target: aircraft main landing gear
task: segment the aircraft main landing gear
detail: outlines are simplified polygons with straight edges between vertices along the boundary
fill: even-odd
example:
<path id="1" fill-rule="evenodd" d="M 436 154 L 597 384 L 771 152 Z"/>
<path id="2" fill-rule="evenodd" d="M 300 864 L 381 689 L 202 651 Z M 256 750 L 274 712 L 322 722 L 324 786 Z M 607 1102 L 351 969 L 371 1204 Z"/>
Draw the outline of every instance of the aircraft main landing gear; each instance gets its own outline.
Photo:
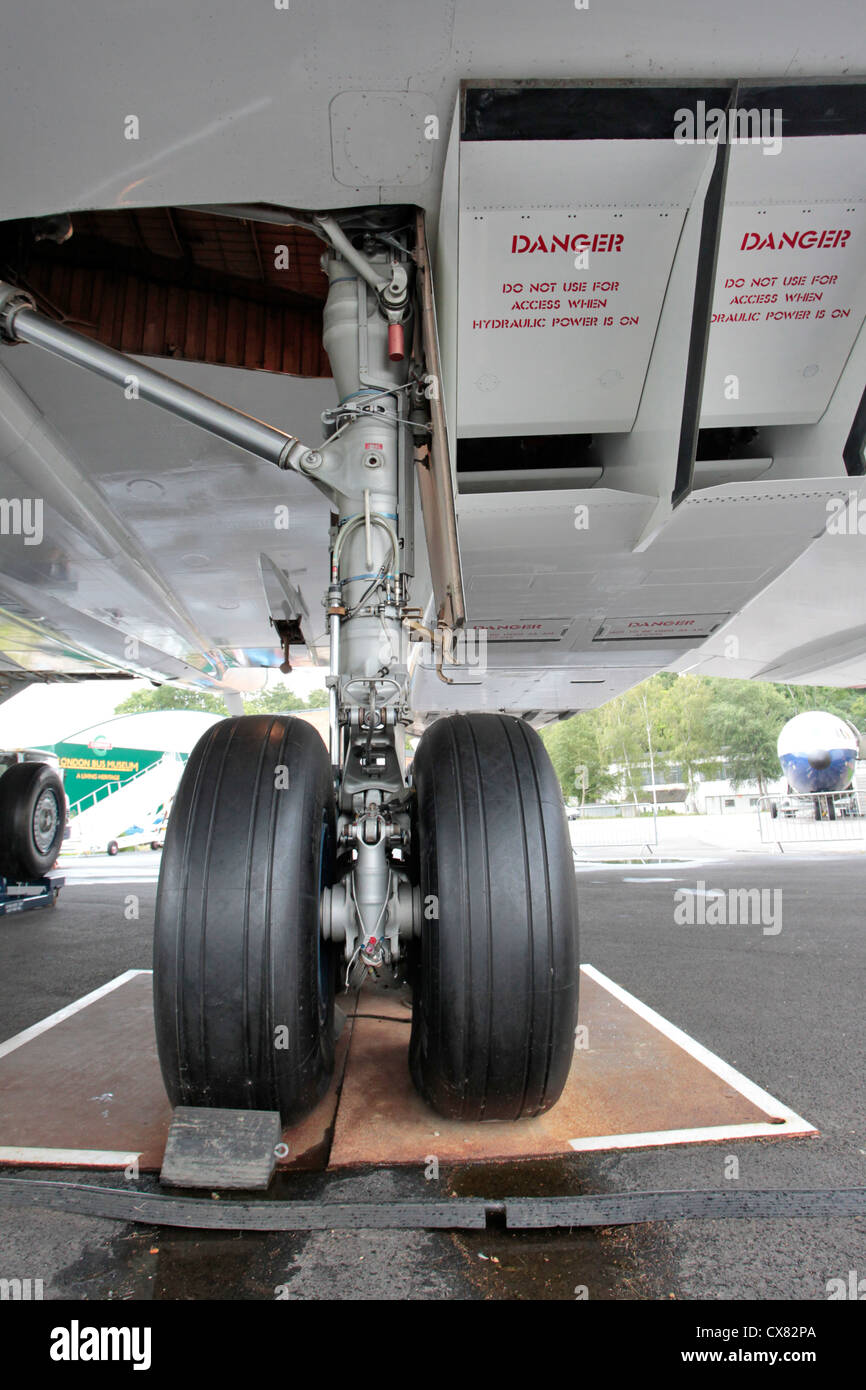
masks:
<path id="1" fill-rule="evenodd" d="M 177 1106 L 278 1110 L 286 1121 L 301 1118 L 323 1094 L 334 1066 L 333 997 L 337 965 L 349 988 L 383 972 L 408 972 L 415 991 L 410 1051 L 412 1079 L 427 1101 L 447 1117 L 501 1120 L 539 1114 L 558 1100 L 572 1061 L 578 986 L 577 923 L 572 856 L 559 785 L 541 741 L 527 723 L 503 714 L 444 715 L 424 732 L 410 776 L 406 733 L 415 720 L 411 705 L 412 642 L 425 641 L 435 652 L 464 620 L 452 479 L 439 384 L 438 347 L 423 218 L 415 210 L 378 207 L 328 215 L 285 213 L 321 238 L 328 283 L 322 333 L 339 399 L 323 416 L 325 439 L 315 449 L 46 318 L 20 289 L 0 283 L 0 339 L 35 343 L 123 386 L 134 370 L 139 395 L 308 480 L 329 500 L 333 519 L 324 602 L 330 645 L 328 749 L 305 722 L 285 716 L 233 717 L 208 730 L 187 762 L 167 830 L 157 897 L 154 973 L 157 1044 L 168 1095 Z M 268 556 L 261 574 L 283 653 L 303 636 L 291 586 Z M 415 488 L 422 502 L 434 599 L 425 610 L 413 606 Z"/>
<path id="2" fill-rule="evenodd" d="M 573 862 L 559 785 L 539 737 L 524 721 L 495 714 L 442 717 L 424 733 L 417 751 L 413 781 L 406 776 L 406 727 L 413 721 L 408 701 L 407 629 L 432 636 L 410 604 L 414 484 L 407 463 L 411 447 L 423 454 L 430 437 L 423 354 L 418 342 L 411 247 L 405 231 L 380 227 L 377 214 L 344 229 L 331 218 L 315 219 L 331 246 L 322 261 L 330 282 L 323 333 L 341 403 L 324 417 L 328 436 L 319 448 L 301 455 L 298 466 L 329 498 L 336 513 L 325 607 L 330 629 L 330 757 L 310 727 L 291 717 L 228 719 L 205 734 L 186 767 L 168 829 L 158 895 L 154 965 L 159 1052 L 167 1089 L 174 1104 L 279 1110 L 285 1120 L 298 1119 L 320 1099 L 334 1065 L 333 1002 L 335 968 L 350 988 L 372 975 L 407 972 L 415 991 L 409 1065 L 417 1089 L 443 1116 L 506 1121 L 540 1113 L 558 1100 L 572 1062 L 578 991 L 577 926 Z"/>

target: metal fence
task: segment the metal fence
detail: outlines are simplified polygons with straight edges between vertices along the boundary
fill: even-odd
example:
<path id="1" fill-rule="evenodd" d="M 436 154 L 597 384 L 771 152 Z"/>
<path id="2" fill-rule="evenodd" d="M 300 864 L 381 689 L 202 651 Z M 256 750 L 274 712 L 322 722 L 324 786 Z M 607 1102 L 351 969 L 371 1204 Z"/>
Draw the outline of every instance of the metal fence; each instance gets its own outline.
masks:
<path id="1" fill-rule="evenodd" d="M 576 859 L 588 857 L 588 851 L 626 848 L 652 855 L 658 844 L 657 820 L 654 814 L 639 814 L 633 802 L 578 808 L 567 808 L 568 822 L 573 852 Z"/>
<path id="2" fill-rule="evenodd" d="M 760 798 L 758 814 L 762 843 L 809 843 L 843 841 L 863 841 L 866 837 L 866 805 L 858 792 L 853 788 L 847 791 L 811 794 L 791 794 L 781 797 L 764 796 Z"/>

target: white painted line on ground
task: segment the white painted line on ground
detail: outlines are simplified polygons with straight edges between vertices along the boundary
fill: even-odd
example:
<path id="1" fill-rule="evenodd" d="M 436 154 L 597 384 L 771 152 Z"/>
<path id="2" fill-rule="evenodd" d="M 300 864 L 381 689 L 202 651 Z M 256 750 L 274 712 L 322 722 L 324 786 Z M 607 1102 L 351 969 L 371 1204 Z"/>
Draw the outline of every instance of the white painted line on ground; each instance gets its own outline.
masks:
<path id="1" fill-rule="evenodd" d="M 82 1010 L 100 998 L 108 994 L 137 976 L 145 974 L 150 975 L 153 971 L 141 969 L 127 971 L 91 992 L 0 1044 L 0 1059 L 21 1046 Z"/>
<path id="2" fill-rule="evenodd" d="M 579 1153 L 601 1150 L 672 1146 L 679 1144 L 741 1140 L 764 1137 L 778 1137 L 782 1135 L 810 1136 L 819 1133 L 810 1126 L 803 1129 L 791 1128 L 784 1124 L 753 1124 L 711 1126 L 689 1129 L 588 1137 L 568 1141 L 571 1148 Z"/>
<path id="3" fill-rule="evenodd" d="M 141 1151 L 134 1152 L 74 1149 L 27 1147 L 8 1147 L 0 1146 L 0 1163 L 85 1167 L 124 1168 L 136 1162 L 141 1156 Z"/>
<path id="4" fill-rule="evenodd" d="M 658 1031 L 768 1115 L 782 1123 L 760 1122 L 618 1135 L 594 1136 L 569 1140 L 569 1146 L 578 1151 L 659 1146 L 685 1143 L 795 1135 L 817 1135 L 816 1128 L 683 1031 L 592 966 L 584 963 L 580 970 Z"/>

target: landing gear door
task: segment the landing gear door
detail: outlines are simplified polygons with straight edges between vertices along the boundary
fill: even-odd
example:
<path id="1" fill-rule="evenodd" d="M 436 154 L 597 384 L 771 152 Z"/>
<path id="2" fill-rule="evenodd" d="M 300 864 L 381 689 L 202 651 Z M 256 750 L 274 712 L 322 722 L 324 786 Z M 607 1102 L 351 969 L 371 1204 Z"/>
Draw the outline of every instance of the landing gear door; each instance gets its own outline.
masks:
<path id="1" fill-rule="evenodd" d="M 687 210 L 694 199 L 711 150 L 704 144 L 679 145 L 674 139 L 676 110 L 696 99 L 693 91 L 554 87 L 513 89 L 486 84 L 465 87 L 459 148 L 459 248 L 457 262 L 457 436 L 462 439 L 629 431 L 634 425 L 669 278 Z"/>

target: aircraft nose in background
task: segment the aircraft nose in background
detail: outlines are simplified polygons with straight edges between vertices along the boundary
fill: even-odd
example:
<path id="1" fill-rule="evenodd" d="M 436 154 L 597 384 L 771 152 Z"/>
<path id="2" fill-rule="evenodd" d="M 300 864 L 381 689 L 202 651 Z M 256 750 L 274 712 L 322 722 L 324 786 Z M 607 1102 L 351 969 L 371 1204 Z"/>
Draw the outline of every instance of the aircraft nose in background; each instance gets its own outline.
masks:
<path id="1" fill-rule="evenodd" d="M 824 769 L 830 766 L 832 760 L 829 752 L 825 750 L 816 750 L 810 754 L 808 760 L 811 767 L 817 770 Z"/>

